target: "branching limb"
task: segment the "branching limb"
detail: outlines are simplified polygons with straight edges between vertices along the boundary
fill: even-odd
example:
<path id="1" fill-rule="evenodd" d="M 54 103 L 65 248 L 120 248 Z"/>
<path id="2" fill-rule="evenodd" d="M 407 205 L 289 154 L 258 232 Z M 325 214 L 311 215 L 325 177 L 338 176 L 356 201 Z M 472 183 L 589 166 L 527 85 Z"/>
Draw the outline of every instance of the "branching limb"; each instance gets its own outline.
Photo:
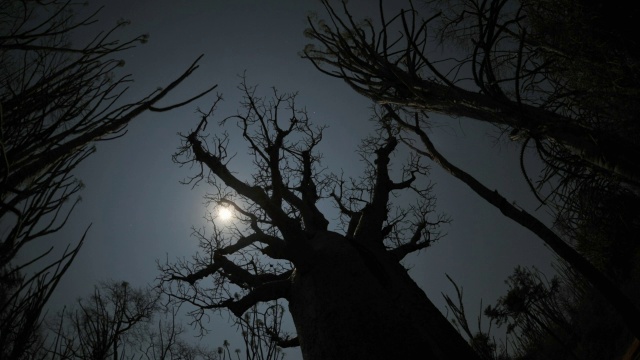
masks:
<path id="1" fill-rule="evenodd" d="M 354 234 L 354 239 L 363 242 L 369 241 L 378 242 L 382 242 L 382 238 L 380 232 L 388 216 L 389 193 L 394 189 L 394 185 L 389 176 L 389 169 L 390 155 L 395 149 L 398 144 L 397 138 L 390 136 L 383 145 L 379 147 L 375 150 L 376 157 L 374 161 L 375 171 L 375 176 L 373 188 L 371 196 L 372 200 L 362 210 L 362 214 Z"/>
<path id="2" fill-rule="evenodd" d="M 413 252 L 418 251 L 431 245 L 431 243 L 428 239 L 423 241 L 423 232 L 427 227 L 427 222 L 419 223 L 415 229 L 413 235 L 408 242 L 402 244 L 395 248 L 389 251 L 400 261 L 407 255 Z"/>
<path id="3" fill-rule="evenodd" d="M 449 173 L 462 181 L 472 190 L 503 213 L 507 217 L 526 228 L 543 240 L 554 252 L 587 278 L 616 309 L 622 314 L 627 314 L 625 320 L 628 327 L 635 335 L 640 335 L 640 312 L 624 293 L 608 278 L 579 253 L 539 220 L 524 210 L 518 208 L 496 191 L 492 191 L 469 174 L 452 164 L 438 152 L 426 133 L 420 126 L 419 116 L 416 112 L 414 122 L 410 123 L 397 114 L 390 106 L 385 106 L 389 116 L 402 127 L 419 136 L 421 142 L 424 146 L 424 150 L 419 150 L 423 155 L 427 156 Z"/>
<path id="4" fill-rule="evenodd" d="M 285 228 L 288 221 L 287 215 L 278 207 L 270 201 L 268 196 L 261 187 L 251 186 L 240 180 L 223 164 L 219 156 L 209 153 L 204 147 L 202 142 L 198 137 L 198 133 L 192 132 L 187 138 L 193 152 L 196 161 L 206 166 L 210 170 L 228 186 L 232 188 L 241 195 L 249 199 L 260 206 L 275 223 Z M 204 120 L 200 123 L 204 124 Z"/>
<path id="5" fill-rule="evenodd" d="M 345 205 L 343 201 L 343 196 L 345 180 L 341 178 L 339 179 L 333 179 L 336 184 L 338 192 L 337 194 L 335 187 L 332 191 L 330 195 L 336 204 L 341 213 L 347 217 L 348 217 L 347 226 L 345 233 L 346 238 L 351 239 L 353 238 L 362 214 L 362 211 L 358 210 L 353 210 Z"/>
<path id="6" fill-rule="evenodd" d="M 359 93 L 382 105 L 393 105 L 457 117 L 465 117 L 517 130 L 523 129 L 544 144 L 553 144 L 565 154 L 562 158 L 565 163 L 579 159 L 582 171 L 604 173 L 637 188 L 640 184 L 640 168 L 636 160 L 640 155 L 634 139 L 619 133 L 615 118 L 604 124 L 599 118 L 614 110 L 605 105 L 596 115 L 588 110 L 597 99 L 586 101 L 584 91 L 571 91 L 564 69 L 556 64 L 570 61 L 560 53 L 544 49 L 532 38 L 544 39 L 546 35 L 532 34 L 528 14 L 519 6 L 512 7 L 504 0 L 480 1 L 462 1 L 460 6 L 444 6 L 425 19 L 413 5 L 387 21 L 381 8 L 378 29 L 368 20 L 356 22 L 344 3 L 340 13 L 326 0 L 324 4 L 330 22 L 310 18 L 306 35 L 318 43 L 306 46 L 302 55 L 323 73 L 343 80 Z M 442 40 L 451 40 L 458 44 L 468 45 L 468 54 L 462 59 L 433 59 L 430 32 L 434 30 L 440 33 Z M 617 95 L 625 105 L 629 100 L 621 91 Z M 573 66 L 580 68 L 586 64 L 576 61 Z M 596 67 L 594 78 L 603 71 Z M 441 21 L 443 28 L 439 30 L 436 19 Z"/>
<path id="7" fill-rule="evenodd" d="M 268 282 L 261 285 L 253 289 L 245 296 L 236 300 L 227 300 L 221 304 L 229 309 L 236 316 L 240 317 L 250 308 L 261 302 L 267 302 L 275 300 L 288 298 L 289 291 L 291 284 L 290 280 L 287 277 L 287 279 Z"/>

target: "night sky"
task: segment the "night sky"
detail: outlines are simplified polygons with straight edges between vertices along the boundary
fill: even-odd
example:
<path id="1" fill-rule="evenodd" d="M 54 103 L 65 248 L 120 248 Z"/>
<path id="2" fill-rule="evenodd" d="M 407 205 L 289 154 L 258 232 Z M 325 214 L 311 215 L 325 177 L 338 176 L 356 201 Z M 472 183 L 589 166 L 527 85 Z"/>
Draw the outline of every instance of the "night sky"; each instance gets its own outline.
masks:
<path id="1" fill-rule="evenodd" d="M 333 172 L 358 170 L 362 165 L 355 151 L 361 138 L 373 132 L 374 124 L 369 121 L 371 103 L 340 81 L 322 74 L 298 55 L 308 41 L 303 35 L 309 10 L 322 14 L 320 1 L 212 1 L 180 0 L 108 1 L 92 1 L 87 10 L 105 5 L 96 30 L 109 28 L 120 18 L 131 20 L 131 24 L 117 33 L 122 40 L 143 33 L 150 33 L 149 43 L 122 54 L 126 64 L 123 70 L 136 78 L 125 100 L 137 99 L 179 76 L 198 55 L 204 54 L 200 67 L 170 98 L 180 101 L 216 83 L 225 100 L 218 110 L 218 119 L 236 113 L 241 94 L 236 88 L 244 71 L 249 85 L 258 85 L 259 94 L 268 95 L 272 85 L 282 92 L 300 91 L 297 104 L 306 107 L 312 121 L 319 125 L 328 125 L 320 151 L 324 153 L 323 165 Z M 193 169 L 179 167 L 170 160 L 180 143 L 178 132 L 186 133 L 197 125 L 196 107 L 208 109 L 216 95 L 212 95 L 170 113 L 147 113 L 134 121 L 123 138 L 98 144 L 98 151 L 80 166 L 76 174 L 84 183 L 83 200 L 64 229 L 50 239 L 61 250 L 66 243 L 79 240 L 85 228 L 92 223 L 86 243 L 52 299 L 50 307 L 54 311 L 82 296 L 87 296 L 97 282 L 108 279 L 125 280 L 136 287 L 152 283 L 158 274 L 155 261 L 192 256 L 197 250 L 197 240 L 190 236 L 192 226 L 203 227 L 206 210 L 203 197 L 208 189 L 204 183 L 193 189 L 178 182 L 195 173 Z M 451 216 L 454 221 L 443 229 L 448 235 L 433 246 L 405 260 L 412 276 L 436 305 L 444 311 L 443 292 L 455 295 L 445 273 L 463 287 L 469 319 L 475 319 L 482 298 L 485 307 L 505 292 L 504 281 L 516 265 L 535 266 L 548 272 L 553 257 L 540 240 L 521 227 L 504 218 L 496 209 L 486 204 L 456 179 L 442 172 L 434 165 L 431 176 L 438 202 L 437 210 Z M 442 126 L 434 127 L 432 138 L 441 151 L 450 161 L 476 176 L 490 188 L 498 190 L 522 207 L 548 220 L 549 215 L 535 210 L 536 205 L 520 173 L 518 161 L 519 149 L 505 142 L 496 142 L 497 129 L 470 120 L 433 117 Z M 218 346 L 226 338 L 235 346 L 243 348 L 227 318 L 212 316 L 210 346 Z M 231 161 L 231 169 L 245 176 L 250 174 L 249 162 L 240 160 L 246 153 L 240 140 L 231 138 L 231 144 L 238 153 L 238 161 Z M 352 14 L 375 17 L 377 1 L 349 1 Z M 291 351 L 287 358 L 299 358 L 299 352 Z M 527 162 L 535 169 L 535 160 Z M 209 131 L 220 131 L 210 125 Z"/>

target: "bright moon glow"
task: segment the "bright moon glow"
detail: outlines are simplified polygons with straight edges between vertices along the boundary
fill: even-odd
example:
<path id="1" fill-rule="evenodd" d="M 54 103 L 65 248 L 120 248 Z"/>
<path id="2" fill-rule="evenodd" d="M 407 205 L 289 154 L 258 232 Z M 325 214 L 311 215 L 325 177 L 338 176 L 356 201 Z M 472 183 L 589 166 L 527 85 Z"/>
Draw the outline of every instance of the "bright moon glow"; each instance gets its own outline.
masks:
<path id="1" fill-rule="evenodd" d="M 221 207 L 218 212 L 218 215 L 221 220 L 226 221 L 230 220 L 232 216 L 232 211 L 229 209 L 225 207 Z"/>

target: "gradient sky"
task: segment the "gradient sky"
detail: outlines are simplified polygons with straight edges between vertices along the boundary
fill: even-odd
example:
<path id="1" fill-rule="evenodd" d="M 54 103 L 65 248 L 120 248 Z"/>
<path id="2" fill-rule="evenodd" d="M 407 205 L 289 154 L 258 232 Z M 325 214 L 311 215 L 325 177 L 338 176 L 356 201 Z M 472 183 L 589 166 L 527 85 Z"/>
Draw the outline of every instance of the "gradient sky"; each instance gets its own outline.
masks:
<path id="1" fill-rule="evenodd" d="M 198 70 L 172 96 L 179 101 L 217 83 L 225 101 L 218 111 L 219 116 L 235 114 L 241 94 L 236 88 L 245 69 L 249 85 L 258 85 L 265 96 L 273 85 L 281 92 L 300 91 L 297 103 L 307 108 L 313 122 L 328 125 L 321 148 L 325 157 L 324 164 L 333 172 L 357 168 L 359 159 L 355 152 L 360 139 L 371 132 L 369 101 L 354 92 L 343 82 L 323 75 L 298 55 L 308 41 L 303 35 L 308 12 L 313 9 L 322 15 L 319 1 L 281 0 L 261 1 L 181 0 L 91 1 L 90 8 L 105 5 L 98 28 L 106 29 L 123 17 L 132 23 L 117 34 L 124 39 L 143 33 L 151 34 L 148 43 L 124 54 L 126 72 L 134 75 L 129 99 L 136 99 L 179 76 L 198 55 L 205 54 Z M 156 259 L 189 257 L 197 251 L 197 241 L 190 236 L 192 226 L 201 227 L 206 209 L 202 198 L 207 189 L 205 183 L 193 189 L 178 182 L 194 173 L 173 163 L 171 157 L 179 144 L 178 132 L 187 132 L 198 124 L 196 107 L 209 108 L 213 95 L 181 109 L 162 114 L 148 113 L 135 120 L 123 138 L 99 144 L 98 151 L 81 165 L 76 174 L 86 185 L 80 204 L 67 227 L 50 239 L 61 249 L 65 243 L 79 239 L 86 226 L 93 223 L 86 243 L 51 301 L 51 309 L 56 310 L 80 297 L 88 295 L 99 280 L 125 280 L 138 287 L 153 282 L 157 274 Z M 497 210 L 483 202 L 460 182 L 434 166 L 431 177 L 438 200 L 438 210 L 449 214 L 454 221 L 444 229 L 448 235 L 429 249 L 407 259 L 406 264 L 412 267 L 410 273 L 436 305 L 444 311 L 443 292 L 455 295 L 444 274 L 448 274 L 463 288 L 470 319 L 476 319 L 481 298 L 486 306 L 505 293 L 504 281 L 516 265 L 535 266 L 547 271 L 553 258 L 542 242 L 523 228 L 504 218 Z M 517 147 L 504 143 L 495 145 L 496 130 L 472 120 L 449 120 L 450 125 L 434 129 L 433 141 L 450 161 L 475 175 L 490 188 L 495 188 L 527 210 L 535 210 L 535 204 L 519 171 Z M 212 317 L 210 346 L 218 346 L 226 338 L 235 346 L 242 347 L 226 317 Z M 349 1 L 353 14 L 375 16 L 377 1 Z M 232 169 L 244 174 L 250 171 L 241 161 L 231 163 Z M 287 358 L 299 358 L 299 352 L 292 351 Z M 548 218 L 548 214 L 538 211 L 536 215 Z M 241 145 L 231 139 L 232 146 Z"/>

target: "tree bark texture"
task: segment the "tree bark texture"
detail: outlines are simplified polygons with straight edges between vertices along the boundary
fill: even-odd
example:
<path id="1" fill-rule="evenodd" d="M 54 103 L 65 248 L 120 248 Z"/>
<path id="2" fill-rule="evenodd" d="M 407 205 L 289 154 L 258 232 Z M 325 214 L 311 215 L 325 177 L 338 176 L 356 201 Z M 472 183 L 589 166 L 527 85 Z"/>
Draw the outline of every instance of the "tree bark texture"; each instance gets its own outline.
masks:
<path id="1" fill-rule="evenodd" d="M 292 278 L 292 286 L 289 299 L 289 308 L 294 320 L 303 356 L 306 360 L 329 359 L 478 359 L 476 355 L 460 335 L 433 304 L 392 255 L 381 246 L 376 248 L 369 244 L 358 243 L 334 232 L 322 232 L 311 240 L 314 255 L 311 266 L 305 267 L 305 271 L 296 270 Z"/>

